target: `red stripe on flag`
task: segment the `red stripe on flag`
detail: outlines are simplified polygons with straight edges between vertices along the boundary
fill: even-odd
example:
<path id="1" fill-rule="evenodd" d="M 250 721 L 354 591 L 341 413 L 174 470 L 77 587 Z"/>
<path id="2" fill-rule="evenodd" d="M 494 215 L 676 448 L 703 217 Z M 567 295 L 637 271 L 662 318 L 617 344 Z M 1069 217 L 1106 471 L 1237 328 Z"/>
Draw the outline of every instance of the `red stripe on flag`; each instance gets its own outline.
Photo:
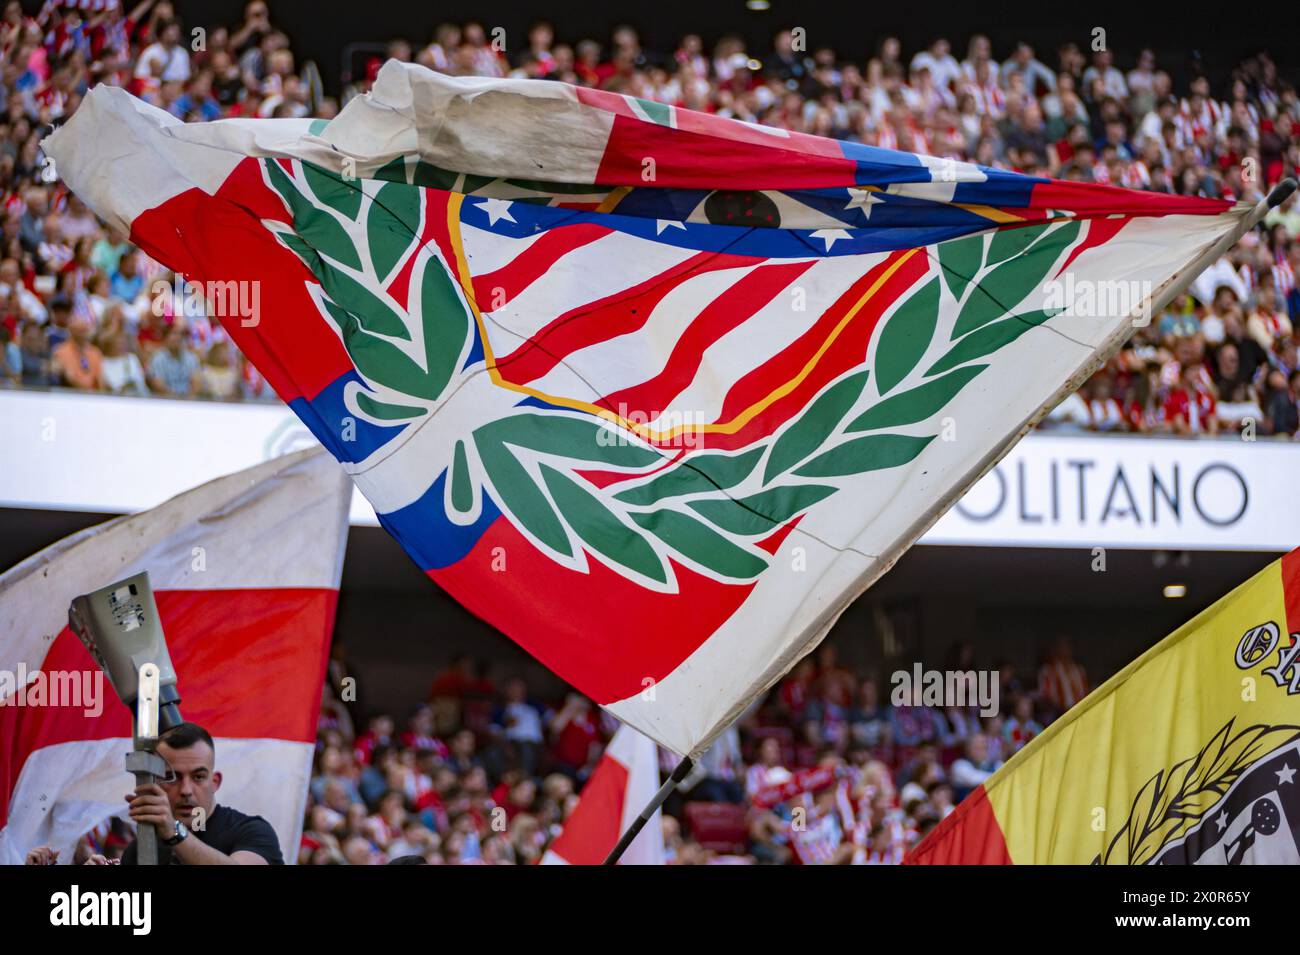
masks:
<path id="1" fill-rule="evenodd" d="M 1007 865 L 1012 863 L 1001 828 L 982 784 L 971 792 L 954 811 L 935 828 L 904 860 L 904 864 L 935 865 Z"/>
<path id="2" fill-rule="evenodd" d="M 315 738 L 321 691 L 337 602 L 337 591 L 328 588 L 156 591 L 155 598 L 179 684 L 182 716 L 206 728 L 214 737 L 312 742 Z M 0 705 L 0 827 L 7 821 L 9 800 L 26 759 L 38 749 L 62 743 L 132 736 L 132 716 L 104 679 L 101 714 L 87 717 L 83 707 Z M 80 642 L 66 626 L 51 644 L 41 668 L 47 674 L 98 672 L 98 667 Z"/>
<path id="3" fill-rule="evenodd" d="M 658 413 L 669 409 L 674 398 L 690 385 L 697 375 L 706 350 L 725 335 L 750 318 L 816 263 L 816 259 L 810 261 L 763 265 L 743 275 L 739 280 L 709 303 L 682 333 L 660 373 L 644 382 L 606 395 L 598 403 L 618 414 L 622 407 L 647 413 Z"/>
<path id="4" fill-rule="evenodd" d="M 674 289 L 695 276 L 718 270 L 751 266 L 763 262 L 759 258 L 701 251 L 675 266 L 632 287 L 575 308 L 554 319 L 513 352 L 498 361 L 496 367 L 506 379 L 517 384 L 525 384 L 544 376 L 568 356 L 581 349 L 637 330 L 644 326 L 655 306 Z"/>
<path id="5" fill-rule="evenodd" d="M 611 471 L 596 469 L 589 470 L 583 469 L 574 472 L 596 488 L 605 488 L 621 483 L 652 476 L 670 468 L 691 450 L 686 448 L 660 448 L 664 456 L 659 464 L 648 470 L 639 472 Z"/>
<path id="6" fill-rule="evenodd" d="M 1063 274 L 1066 270 L 1083 251 L 1103 245 L 1111 240 L 1132 219 L 1117 217 L 1087 220 L 1087 228 L 1083 240 L 1075 245 L 1062 265 L 1057 271 L 1057 276 Z"/>
<path id="7" fill-rule="evenodd" d="M 579 101 L 585 105 L 594 107 L 616 115 L 631 118 L 637 118 L 629 102 L 622 94 L 588 87 L 575 87 L 574 91 Z"/>
<path id="8" fill-rule="evenodd" d="M 857 164 L 842 155 L 819 155 L 801 148 L 801 141 L 757 133 L 766 141 L 750 142 L 682 129 L 673 129 L 637 119 L 616 115 L 595 181 L 609 185 L 644 185 L 645 157 L 654 157 L 654 185 L 665 188 L 716 189 L 719 184 L 718 169 L 724 169 L 727 189 L 783 189 L 788 190 L 843 187 L 855 184 Z"/>
<path id="9" fill-rule="evenodd" d="M 1281 558 L 1281 573 L 1288 634 L 1300 633 L 1300 547 Z"/>
<path id="10" fill-rule="evenodd" d="M 643 119 L 621 94 L 581 87 L 575 91 L 580 102 L 613 115 L 612 127 L 595 181 L 603 184 L 644 186 L 645 157 L 654 157 L 654 185 L 664 187 L 715 189 L 719 186 L 716 169 L 725 169 L 728 189 L 803 188 L 847 186 L 856 184 L 857 163 L 846 157 L 838 141 L 799 133 L 758 128 L 699 111 L 673 109 L 674 127 Z"/>
<path id="11" fill-rule="evenodd" d="M 473 279 L 476 301 L 482 311 L 493 311 L 497 301 L 509 302 L 543 275 L 567 254 L 608 234 L 613 230 L 591 223 L 580 223 L 548 230 L 506 265 Z M 468 264 L 473 268 L 472 258 Z"/>
<path id="12" fill-rule="evenodd" d="M 447 210 L 450 194 L 444 191 L 424 188 L 419 190 L 423 216 L 417 245 L 387 287 L 388 292 L 398 303 L 406 303 L 413 309 L 410 301 L 410 287 L 415 265 L 420 258 L 422 250 L 428 249 L 430 253 L 440 254 L 443 261 L 454 275 L 457 259 L 454 245 L 450 238 Z"/>
<path id="13" fill-rule="evenodd" d="M 549 850 L 572 865 L 599 865 L 613 848 L 621 835 L 623 814 L 630 774 L 625 766 L 608 755 L 604 754 L 581 792 L 579 804 L 565 822 L 563 830 L 551 845 Z"/>
<path id="14" fill-rule="evenodd" d="M 431 240 L 435 245 L 443 260 L 455 275 L 458 268 L 458 260 L 456 246 L 452 240 L 450 226 L 448 219 L 448 208 L 452 194 L 446 191 L 427 188 L 423 190 L 425 206 L 425 228 L 422 239 L 426 244 Z"/>
<path id="15" fill-rule="evenodd" d="M 1156 216 L 1180 214 L 1197 215 L 1216 215 L 1231 209 L 1233 202 L 1226 200 L 1167 194 L 1092 183 L 1080 183 L 1062 180 L 1050 180 L 1034 184 L 1030 200 L 1031 208 L 1068 211 L 1090 216 L 1117 214 L 1129 216 Z"/>
<path id="16" fill-rule="evenodd" d="M 837 327 L 870 288 L 908 251 L 894 253 L 859 279 L 795 342 L 739 380 L 727 393 L 719 420 L 728 422 L 799 375 L 810 362 L 817 360 L 809 372 L 791 391 L 772 402 L 733 434 L 709 433 L 704 436 L 706 447 L 728 450 L 743 447 L 774 431 L 811 401 L 814 395 L 834 379 L 865 361 L 868 344 L 882 314 L 929 270 L 929 260 L 922 252 L 914 252 L 883 283 L 830 342 Z M 821 346 L 828 345 L 818 358 Z"/>

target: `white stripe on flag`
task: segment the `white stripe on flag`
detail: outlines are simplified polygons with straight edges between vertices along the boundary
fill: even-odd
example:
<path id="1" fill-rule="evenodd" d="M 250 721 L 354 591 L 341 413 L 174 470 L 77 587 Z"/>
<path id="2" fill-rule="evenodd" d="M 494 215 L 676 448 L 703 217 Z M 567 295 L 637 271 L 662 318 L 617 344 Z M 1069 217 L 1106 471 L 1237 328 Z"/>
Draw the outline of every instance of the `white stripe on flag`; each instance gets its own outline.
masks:
<path id="1" fill-rule="evenodd" d="M 612 233 L 566 253 L 547 272 L 492 313 L 487 325 L 490 342 L 498 359 L 505 358 L 551 322 L 573 309 L 628 291 L 696 255 L 695 250 L 683 249 L 621 233 Z M 476 230 L 464 230 L 466 255 L 471 255 L 481 246 L 501 242 L 520 244 L 525 240 L 511 239 Z M 618 268 L 611 268 L 611 262 L 618 262 Z M 475 231 L 480 241 L 472 241 Z M 478 303 L 481 309 L 491 303 Z"/>

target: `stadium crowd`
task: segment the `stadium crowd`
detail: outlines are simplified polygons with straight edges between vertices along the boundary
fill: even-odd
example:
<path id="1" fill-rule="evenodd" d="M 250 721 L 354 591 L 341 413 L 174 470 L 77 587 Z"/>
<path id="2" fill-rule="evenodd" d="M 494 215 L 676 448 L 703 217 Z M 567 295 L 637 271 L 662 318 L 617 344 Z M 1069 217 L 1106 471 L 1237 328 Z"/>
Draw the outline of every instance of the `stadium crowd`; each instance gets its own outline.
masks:
<path id="1" fill-rule="evenodd" d="M 961 799 L 1090 689 L 1088 677 L 1062 636 L 1032 678 L 1026 680 L 1007 662 L 985 674 L 998 699 L 982 716 L 980 702 L 944 706 L 897 695 L 900 682 L 844 668 L 833 645 L 823 644 L 711 746 L 666 806 L 661 820 L 668 864 L 897 864 Z M 418 855 L 428 864 L 537 864 L 574 810 L 581 790 L 619 724 L 580 694 L 537 700 L 519 675 L 493 672 L 464 655 L 434 676 L 426 702 L 404 717 L 381 712 L 358 726 L 343 660 L 332 660 L 324 688 L 314 765 L 297 862 L 315 865 L 377 865 Z M 117 859 L 132 836 L 125 822 L 117 818 L 82 839 L 75 862 L 96 852 Z M 944 671 L 977 674 L 972 646 L 955 646 Z M 663 778 L 674 768 L 676 756 L 659 750 Z"/>
<path id="2" fill-rule="evenodd" d="M 1238 64 L 1224 90 L 1198 75 L 1178 90 L 1151 50 L 1091 52 L 1070 41 L 1049 52 L 1017 42 L 1000 61 L 988 37 L 972 36 L 961 60 L 946 38 L 913 52 L 886 36 L 868 62 L 847 62 L 832 49 L 789 30 L 776 34 L 771 50 L 751 50 L 736 36 L 722 37 L 708 50 L 699 35 L 686 35 L 672 52 L 644 50 L 633 27 L 618 27 L 606 43 L 588 36 L 561 43 L 549 24 L 537 23 L 518 46 L 497 42 L 480 23 L 440 24 L 426 43 L 392 39 L 385 54 L 455 75 L 534 77 L 593 86 L 763 124 L 1044 175 L 1174 193 L 1255 201 L 1300 166 L 1300 99 L 1264 52 Z M 144 0 L 129 11 L 117 1 L 49 0 L 33 18 L 14 0 L 0 19 L 0 197 L 0 386 L 61 387 L 120 393 L 274 400 L 274 394 L 197 299 L 177 295 L 174 276 L 100 221 L 60 183 L 39 144 L 50 125 L 65 122 L 91 84 L 113 83 L 189 122 L 230 117 L 333 117 L 341 104 L 325 94 L 315 65 L 297 60 L 289 36 L 274 23 L 266 0 L 251 0 L 237 25 L 181 24 L 169 0 Z M 1112 362 L 1050 415 L 1044 426 L 1105 431 L 1211 434 L 1248 429 L 1253 434 L 1294 436 L 1300 426 L 1300 374 L 1292 316 L 1300 307 L 1300 200 L 1293 196 L 1165 312 L 1153 318 Z M 367 90 L 382 61 L 376 55 L 344 90 L 343 102 Z"/>
<path id="3" fill-rule="evenodd" d="M 1178 89 L 1151 51 L 1085 52 L 1072 42 L 1044 52 L 1019 42 L 999 61 L 987 36 L 972 36 L 961 61 L 946 38 L 908 55 L 895 38 L 884 38 L 868 62 L 846 62 L 831 48 L 783 30 L 769 49 L 750 50 L 737 36 L 726 36 L 707 49 L 698 35 L 684 36 L 675 51 L 645 51 L 633 27 L 619 27 L 605 44 L 591 37 L 560 43 L 549 25 L 538 23 L 517 47 L 491 39 L 480 22 L 440 25 L 426 44 L 393 39 L 386 54 L 453 74 L 546 78 L 593 86 L 774 126 L 1056 177 L 1183 194 L 1255 201 L 1300 165 L 1300 99 L 1264 52 L 1241 63 L 1221 91 L 1199 76 Z M 32 18 L 11 0 L 0 23 L 0 197 L 0 386 L 68 387 L 137 394 L 273 400 L 275 396 L 197 299 L 178 296 L 173 275 L 102 223 L 64 187 L 39 147 L 46 130 L 70 116 L 91 84 L 112 82 L 189 122 L 225 117 L 334 117 L 340 103 L 324 95 L 315 65 L 301 63 L 264 0 L 248 2 L 242 22 L 229 26 L 180 23 L 169 0 L 144 0 L 136 6 L 51 0 Z M 1293 316 L 1300 307 L 1300 202 L 1295 195 L 1159 317 L 1137 331 L 1125 350 L 1050 416 L 1044 425 L 1088 430 L 1210 434 L 1247 427 L 1257 434 L 1296 435 L 1300 384 Z M 368 89 L 382 59 L 377 55 L 344 91 L 343 102 Z"/>
<path id="4" fill-rule="evenodd" d="M 841 667 L 834 645 L 824 644 L 713 745 L 667 806 L 661 821 L 670 864 L 894 864 L 969 792 L 1089 689 L 1086 674 L 1062 638 L 1032 684 L 1024 686 L 1012 665 L 996 668 L 999 687 L 997 712 L 985 718 L 972 698 L 965 706 L 932 706 L 894 698 L 893 684 Z M 558 700 L 534 700 L 521 678 L 492 679 L 472 659 L 462 657 L 433 679 L 428 702 L 403 721 L 380 714 L 355 733 L 348 708 L 328 684 L 300 856 L 302 864 L 379 864 L 407 854 L 444 864 L 528 864 L 538 862 L 578 801 L 578 794 L 618 724 L 574 692 Z M 975 673 L 972 647 L 961 644 L 948 662 L 954 671 Z M 673 755 L 661 750 L 661 768 L 666 777 L 676 763 Z"/>

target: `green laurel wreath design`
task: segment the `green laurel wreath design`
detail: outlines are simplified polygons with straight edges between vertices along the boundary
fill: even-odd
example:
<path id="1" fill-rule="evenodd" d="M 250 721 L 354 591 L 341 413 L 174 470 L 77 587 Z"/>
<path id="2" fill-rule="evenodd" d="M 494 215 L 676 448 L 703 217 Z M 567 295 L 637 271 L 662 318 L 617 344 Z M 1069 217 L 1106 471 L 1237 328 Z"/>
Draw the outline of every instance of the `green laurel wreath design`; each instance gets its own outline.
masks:
<path id="1" fill-rule="evenodd" d="M 611 424 L 589 416 L 527 407 L 479 427 L 456 443 L 448 481 L 448 506 L 462 515 L 471 514 L 477 498 L 470 457 L 478 457 L 501 507 L 540 544 L 564 558 L 575 558 L 573 539 L 610 562 L 663 585 L 671 579 L 660 550 L 728 580 L 753 580 L 773 559 L 756 544 L 839 489 L 835 479 L 906 465 L 938 435 L 914 435 L 895 431 L 930 419 L 988 366 L 985 359 L 1056 313 L 1005 314 L 1042 282 L 1081 228 L 1074 219 L 974 236 L 938 244 L 938 272 L 901 303 L 879 332 L 874 368 L 877 399 L 860 408 L 872 371 L 859 368 L 829 385 L 777 435 L 735 452 L 697 450 L 644 479 L 604 494 L 578 473 L 584 470 L 648 471 L 663 464 L 665 451 L 611 435 Z M 413 341 L 405 318 L 377 293 L 420 236 L 420 185 L 412 185 L 394 162 L 374 176 L 387 181 L 377 190 L 362 224 L 360 186 L 316 165 L 301 163 L 306 192 L 273 160 L 264 160 L 268 182 L 285 203 L 289 229 L 275 232 L 320 282 L 326 318 L 336 327 L 365 387 L 356 396 L 357 409 L 379 424 L 415 424 L 451 387 L 475 330 L 446 270 L 431 257 L 417 288 L 413 279 L 409 305 L 423 332 L 423 363 L 396 344 Z M 960 306 L 948 347 L 923 373 L 916 374 L 920 361 L 931 349 L 938 325 L 942 280 Z M 364 263 L 348 230 L 321 205 L 355 223 L 364 234 L 370 263 Z M 520 450 L 566 462 L 563 468 L 539 461 L 535 471 L 525 466 Z M 757 489 L 735 498 L 731 492 L 753 476 L 764 461 Z"/>

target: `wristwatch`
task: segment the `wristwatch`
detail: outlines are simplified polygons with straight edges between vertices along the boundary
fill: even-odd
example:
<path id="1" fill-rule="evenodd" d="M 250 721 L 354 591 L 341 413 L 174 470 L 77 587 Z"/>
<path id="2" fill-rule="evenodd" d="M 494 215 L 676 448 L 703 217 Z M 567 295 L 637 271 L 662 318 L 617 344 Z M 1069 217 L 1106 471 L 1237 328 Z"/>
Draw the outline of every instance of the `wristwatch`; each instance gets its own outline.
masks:
<path id="1" fill-rule="evenodd" d="M 162 840 L 165 846 L 172 847 L 177 845 L 188 837 L 190 832 L 183 822 L 177 819 L 174 823 L 174 836 Z"/>

